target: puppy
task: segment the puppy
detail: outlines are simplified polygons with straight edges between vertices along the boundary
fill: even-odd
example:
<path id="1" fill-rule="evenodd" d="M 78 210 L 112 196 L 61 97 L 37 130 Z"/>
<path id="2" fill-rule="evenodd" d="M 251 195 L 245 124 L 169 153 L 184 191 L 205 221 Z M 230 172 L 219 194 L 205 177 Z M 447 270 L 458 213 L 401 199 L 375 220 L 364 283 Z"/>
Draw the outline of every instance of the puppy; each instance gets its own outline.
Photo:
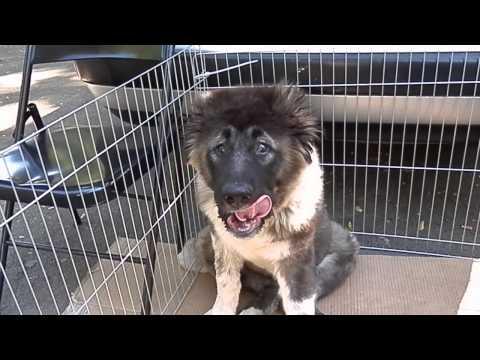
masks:
<path id="1" fill-rule="evenodd" d="M 234 88 L 216 90 L 197 98 L 192 107 L 191 117 L 185 128 L 185 142 L 188 161 L 196 169 L 197 202 L 210 223 L 203 232 L 201 242 L 203 263 L 216 276 L 217 296 L 214 304 L 207 314 L 234 314 L 238 313 L 239 297 L 242 283 L 265 295 L 256 307 L 261 313 L 272 312 L 280 305 L 286 315 L 307 314 L 312 315 L 318 313 L 317 300 L 337 288 L 353 270 L 359 246 L 354 236 L 329 219 L 324 203 L 323 188 L 323 173 L 318 156 L 317 147 L 320 140 L 319 125 L 305 105 L 304 93 L 295 87 L 285 86 Z"/>

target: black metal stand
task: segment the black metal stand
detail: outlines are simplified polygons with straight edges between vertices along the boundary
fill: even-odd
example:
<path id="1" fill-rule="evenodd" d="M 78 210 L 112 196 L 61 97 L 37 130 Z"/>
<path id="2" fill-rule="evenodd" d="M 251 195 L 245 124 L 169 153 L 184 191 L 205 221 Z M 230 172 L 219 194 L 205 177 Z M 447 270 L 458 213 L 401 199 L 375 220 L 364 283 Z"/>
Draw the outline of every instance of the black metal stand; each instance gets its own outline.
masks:
<path id="1" fill-rule="evenodd" d="M 26 116 L 31 114 L 27 114 L 27 106 L 30 90 L 31 78 L 33 66 L 34 47 L 30 45 L 26 49 L 25 60 L 23 65 L 22 80 L 19 103 L 17 114 L 16 124 L 13 136 L 15 141 L 16 142 L 22 139 L 24 135 Z M 12 231 L 11 222 L 9 222 L 3 227 L 0 239 L 0 263 L 6 272 L 6 267 L 10 235 L 9 231 Z M 4 211 L 5 220 L 8 220 L 13 215 L 15 202 L 8 199 L 5 204 Z M 0 272 L 0 303 L 1 303 L 4 281 L 4 277 L 2 272 Z"/>
<path id="2" fill-rule="evenodd" d="M 41 117 L 35 104 L 28 104 L 30 89 L 32 71 L 34 63 L 36 46 L 29 45 L 26 49 L 25 59 L 23 67 L 22 80 L 19 104 L 16 123 L 13 135 L 15 142 L 19 141 L 24 137 L 25 125 L 27 119 L 31 116 L 37 129 L 44 127 Z M 142 301 L 142 314 L 151 314 L 151 306 L 153 283 L 153 278 L 155 269 L 156 253 L 155 245 L 160 239 L 159 231 L 154 228 L 146 239 L 148 252 L 146 258 L 130 257 L 125 261 L 136 263 L 140 263 L 147 262 L 146 276 L 143 288 Z M 0 261 L 4 269 L 6 269 L 8 250 L 9 246 L 12 246 L 12 241 L 10 237 L 12 230 L 12 225 L 9 221 L 2 230 L 0 241 Z M 181 139 L 171 138 L 164 144 L 158 144 L 156 158 L 160 167 L 156 173 L 156 177 L 164 171 L 162 161 L 172 150 L 176 152 L 176 148 L 173 144 Z M 39 244 L 35 244 L 38 250 L 45 251 L 71 252 L 74 255 L 82 255 L 83 251 L 50 246 Z M 5 221 L 13 216 L 14 212 L 15 201 L 8 200 L 5 205 L 4 211 Z M 107 259 L 122 260 L 121 256 L 106 253 L 86 252 L 87 256 L 96 256 Z M 145 194 L 145 199 L 152 200 L 158 205 L 162 201 L 160 188 L 156 187 L 152 198 Z M 152 223 L 156 222 L 159 215 L 159 206 L 155 207 L 152 202 Z M 81 219 L 77 210 L 72 208 L 70 209 L 77 224 L 81 225 Z M 33 248 L 33 244 L 27 242 L 15 241 L 15 243 L 18 247 L 29 248 Z M 0 304 L 1 304 L 4 281 L 5 280 L 2 272 L 0 272 Z M 167 46 L 165 54 L 167 59 L 174 54 L 174 46 Z M 168 81 L 165 85 L 164 91 L 167 95 L 167 103 L 170 90 Z M 126 192 L 122 196 L 130 196 Z M 183 223 L 181 216 L 177 218 Z M 166 76 L 170 76 L 169 69 Z M 159 179 L 161 185 L 163 185 L 161 179 Z M 158 181 L 155 177 L 155 183 Z M 153 210 L 157 207 L 157 211 Z"/>
<path id="3" fill-rule="evenodd" d="M 71 209 L 74 216 L 74 218 L 76 222 L 77 225 L 81 225 L 82 223 L 81 217 L 80 216 L 77 210 L 75 209 Z"/>
<path id="4" fill-rule="evenodd" d="M 147 262 L 146 277 L 143 285 L 142 302 L 142 315 L 150 315 L 151 313 L 152 290 L 153 290 L 155 266 L 156 260 L 156 245 L 160 240 L 160 233 L 154 228 L 146 239 L 147 245 Z M 179 142 L 181 140 L 173 136 L 168 139 L 165 145 L 167 149 L 166 156 L 173 150 L 175 141 Z M 165 103 L 169 103 L 171 90 L 169 81 L 164 81 Z M 152 210 L 151 214 L 154 214 L 151 220 L 151 223 L 155 223 L 160 215 L 159 211 L 161 207 L 152 205 Z M 158 205 L 162 200 L 160 194 L 160 188 L 155 188 L 154 193 L 154 200 Z M 174 55 L 175 46 L 168 46 L 166 53 L 166 57 L 169 58 Z M 162 161 L 156 161 L 160 166 L 158 173 L 160 177 L 164 170 Z M 167 65 L 166 75 L 164 80 L 168 79 L 171 74 L 169 65 Z M 163 158 L 161 151 L 164 146 L 160 146 L 158 160 L 162 160 Z M 158 126 L 158 122 L 155 122 L 155 126 Z M 176 166 L 181 166 L 178 162 Z"/>
<path id="5" fill-rule="evenodd" d="M 154 277 L 156 258 L 156 245 L 160 237 L 160 235 L 155 226 L 149 235 L 146 239 L 147 249 L 147 262 L 146 267 L 145 280 L 143 285 L 142 300 L 142 306 L 141 315 L 151 315 L 151 309 L 152 293 L 154 281 Z M 161 199 L 160 194 L 160 189 L 155 188 L 154 193 L 154 200 L 156 204 L 160 204 Z M 154 207 L 152 205 L 153 210 L 157 217 L 160 216 L 160 206 Z M 163 168 L 162 166 L 159 173 L 163 172 Z M 156 218 L 151 220 L 156 221 Z M 155 175 L 155 181 L 157 180 Z"/>

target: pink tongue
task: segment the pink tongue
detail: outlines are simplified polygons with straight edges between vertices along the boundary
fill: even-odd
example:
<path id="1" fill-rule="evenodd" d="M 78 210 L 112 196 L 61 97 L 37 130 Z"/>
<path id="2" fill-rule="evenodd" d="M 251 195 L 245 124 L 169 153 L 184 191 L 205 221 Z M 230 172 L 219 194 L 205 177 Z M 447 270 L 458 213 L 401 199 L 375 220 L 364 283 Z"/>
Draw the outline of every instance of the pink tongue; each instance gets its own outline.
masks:
<path id="1" fill-rule="evenodd" d="M 268 215 L 271 210 L 272 206 L 271 198 L 267 195 L 263 195 L 253 204 L 249 208 L 241 210 L 235 212 L 235 216 L 239 221 L 244 222 L 250 219 L 258 218 L 262 218 Z"/>

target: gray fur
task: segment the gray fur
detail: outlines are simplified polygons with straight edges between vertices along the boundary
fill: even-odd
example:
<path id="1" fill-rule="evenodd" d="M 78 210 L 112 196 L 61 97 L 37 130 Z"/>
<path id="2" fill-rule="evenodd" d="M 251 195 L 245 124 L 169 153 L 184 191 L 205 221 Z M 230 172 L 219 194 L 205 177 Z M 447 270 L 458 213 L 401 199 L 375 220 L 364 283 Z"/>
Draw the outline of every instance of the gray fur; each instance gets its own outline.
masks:
<path id="1" fill-rule="evenodd" d="M 341 284 L 348 277 L 355 267 L 356 261 L 356 257 L 359 251 L 359 245 L 354 235 L 338 224 L 332 221 L 331 226 L 332 239 L 329 251 L 319 264 L 316 266 L 317 284 L 317 297 L 321 298 L 329 294 Z"/>

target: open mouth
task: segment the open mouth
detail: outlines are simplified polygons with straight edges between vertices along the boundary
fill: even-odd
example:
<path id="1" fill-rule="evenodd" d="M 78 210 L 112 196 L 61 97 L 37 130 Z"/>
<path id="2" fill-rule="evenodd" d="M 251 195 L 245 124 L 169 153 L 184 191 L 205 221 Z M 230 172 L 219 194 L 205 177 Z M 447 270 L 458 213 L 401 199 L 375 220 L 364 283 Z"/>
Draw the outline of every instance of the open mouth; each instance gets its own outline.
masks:
<path id="1" fill-rule="evenodd" d="M 272 203 L 271 198 L 267 195 L 263 195 L 254 202 L 254 203 L 247 208 L 238 210 L 229 215 L 226 220 L 227 228 L 236 235 L 244 238 L 260 228 L 263 222 L 263 219 L 268 216 L 272 208 Z"/>

